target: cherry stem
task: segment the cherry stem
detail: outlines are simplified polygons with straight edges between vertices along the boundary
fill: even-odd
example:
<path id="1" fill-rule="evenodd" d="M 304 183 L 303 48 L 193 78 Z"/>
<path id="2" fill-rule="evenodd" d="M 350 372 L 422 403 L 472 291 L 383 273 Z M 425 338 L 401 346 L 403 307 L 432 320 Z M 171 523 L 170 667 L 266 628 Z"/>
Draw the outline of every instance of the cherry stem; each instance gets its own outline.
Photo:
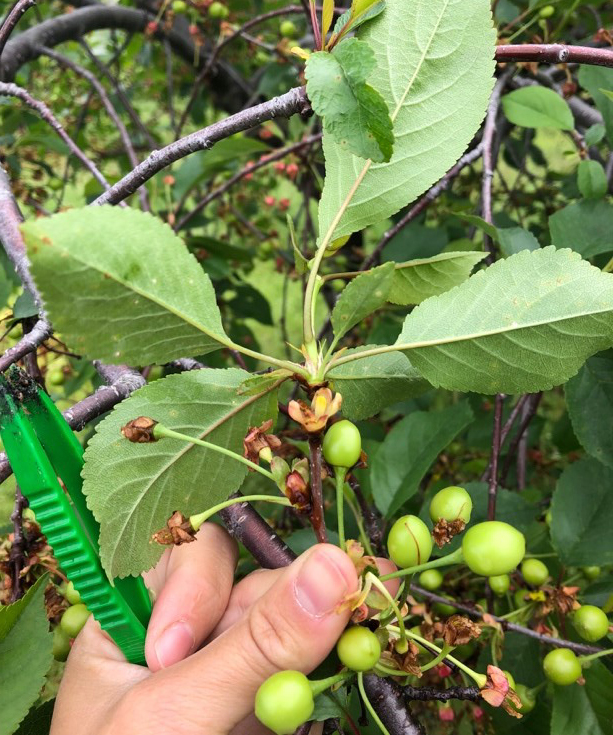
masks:
<path id="1" fill-rule="evenodd" d="M 269 479 L 276 483 L 273 474 L 251 461 L 233 451 L 212 443 L 180 433 L 170 429 L 159 423 L 153 428 L 153 433 L 156 438 L 172 438 L 176 439 L 212 450 L 229 457 L 247 466 L 251 469 L 258 472 Z"/>
<path id="2" fill-rule="evenodd" d="M 363 672 L 358 672 L 357 677 L 358 686 L 361 697 L 368 711 L 383 735 L 391 735 L 382 722 L 369 700 L 364 689 L 363 676 Z"/>
<path id="3" fill-rule="evenodd" d="M 400 633 L 400 640 L 396 643 L 395 648 L 398 653 L 406 653 L 408 650 L 408 644 L 406 631 L 403 617 L 399 608 L 396 602 L 383 583 L 378 577 L 371 572 L 366 573 L 366 581 L 369 582 L 378 589 L 388 602 L 394 613 L 398 622 Z"/>
<path id="4" fill-rule="evenodd" d="M 446 556 L 418 565 L 399 570 L 395 572 L 385 575 L 379 578 L 383 582 L 400 577 L 412 575 L 419 572 L 434 568 L 447 566 L 463 562 L 463 555 L 461 547 L 454 552 Z"/>
<path id="5" fill-rule="evenodd" d="M 210 518 L 220 511 L 231 506 L 239 503 L 254 502 L 258 501 L 265 502 L 287 506 L 292 506 L 291 501 L 285 497 L 277 497 L 259 494 L 261 495 L 252 495 L 235 497 L 216 505 L 201 513 L 190 516 L 189 519 L 192 528 L 196 531 Z"/>
<path id="6" fill-rule="evenodd" d="M 334 467 L 336 487 L 336 497 L 338 524 L 339 546 L 344 552 L 346 548 L 344 516 L 344 489 L 345 479 L 347 472 L 347 468 L 338 466 Z"/>
<path id="7" fill-rule="evenodd" d="M 338 674 L 321 680 L 309 681 L 314 698 L 336 684 L 346 681 L 354 675 L 354 671 L 345 670 Z"/>
<path id="8" fill-rule="evenodd" d="M 591 654 L 579 657 L 578 659 L 582 666 L 586 663 L 588 663 L 601 657 L 609 655 L 613 655 L 613 649 L 606 649 L 608 650 L 603 650 L 596 653 Z"/>
<path id="9" fill-rule="evenodd" d="M 421 667 L 422 674 L 438 665 L 442 660 L 446 658 L 451 651 L 455 648 L 445 643 L 440 652 L 437 656 L 425 665 Z"/>

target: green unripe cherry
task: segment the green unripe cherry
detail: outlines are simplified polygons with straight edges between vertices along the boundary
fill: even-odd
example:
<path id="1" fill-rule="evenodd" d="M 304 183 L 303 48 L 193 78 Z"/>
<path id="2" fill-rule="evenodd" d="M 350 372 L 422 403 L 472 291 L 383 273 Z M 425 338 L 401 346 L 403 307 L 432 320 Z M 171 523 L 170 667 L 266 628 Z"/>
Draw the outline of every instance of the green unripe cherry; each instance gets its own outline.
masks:
<path id="1" fill-rule="evenodd" d="M 344 631 L 337 643 L 336 649 L 340 660 L 347 668 L 357 672 L 363 672 L 372 669 L 379 660 L 381 653 L 381 646 L 379 640 L 375 634 L 367 628 L 359 626 L 353 626 Z"/>
<path id="2" fill-rule="evenodd" d="M 46 376 L 46 381 L 51 385 L 56 386 L 63 385 L 65 381 L 65 375 L 61 370 L 57 369 L 48 372 Z"/>
<path id="3" fill-rule="evenodd" d="M 413 515 L 405 515 L 396 521 L 390 531 L 387 542 L 389 557 L 400 568 L 407 568 L 425 563 L 429 560 L 432 550 L 432 540 L 429 529 L 421 519 Z"/>
<path id="4" fill-rule="evenodd" d="M 522 684 L 517 684 L 514 688 L 522 703 L 518 711 L 522 714 L 527 714 L 534 709 L 536 702 L 536 697 L 531 689 Z"/>
<path id="5" fill-rule="evenodd" d="M 425 590 L 434 591 L 440 588 L 443 583 L 443 575 L 436 569 L 429 569 L 431 570 L 426 570 L 419 575 L 419 583 Z"/>
<path id="6" fill-rule="evenodd" d="M 314 710 L 314 701 L 310 683 L 306 676 L 300 672 L 288 670 L 276 673 L 270 677 L 261 685 L 256 694 L 255 701 L 255 714 L 259 721 L 278 735 L 291 735 L 296 729 L 309 720 Z"/>
<path id="7" fill-rule="evenodd" d="M 183 0 L 174 0 L 172 4 L 172 9 L 174 13 L 180 14 L 185 12 L 187 8 L 187 3 Z"/>
<path id="8" fill-rule="evenodd" d="M 60 626 L 57 626 L 53 631 L 52 654 L 56 661 L 65 662 L 70 652 L 70 638 Z"/>
<path id="9" fill-rule="evenodd" d="M 84 626 L 91 613 L 84 604 L 80 603 L 70 607 L 64 612 L 60 621 L 60 628 L 71 638 L 76 638 L 79 633 Z"/>
<path id="10" fill-rule="evenodd" d="M 462 550 L 465 563 L 476 574 L 483 576 L 495 576 L 508 573 L 515 569 L 524 557 L 525 551 L 525 539 L 522 533 L 509 524 L 499 521 L 487 521 L 475 525 L 466 532 L 462 544 Z"/>
<path id="11" fill-rule="evenodd" d="M 458 613 L 458 609 L 451 604 L 449 604 L 438 602 L 433 603 L 433 610 L 441 617 L 449 617 L 454 614 Z M 453 601 L 449 598 L 451 603 Z"/>
<path id="12" fill-rule="evenodd" d="M 284 20 L 280 25 L 279 29 L 281 35 L 285 38 L 291 39 L 296 38 L 297 34 L 297 29 L 294 23 L 290 20 Z"/>
<path id="13" fill-rule="evenodd" d="M 548 679 L 554 683 L 561 686 L 567 686 L 575 683 L 582 673 L 580 662 L 574 652 L 569 649 L 563 648 L 559 648 L 551 651 L 545 656 L 543 663 L 544 672 Z"/>
<path id="14" fill-rule="evenodd" d="M 552 5 L 547 5 L 540 9 L 539 14 L 539 18 L 544 19 L 549 18 L 555 14 L 555 7 Z"/>
<path id="15" fill-rule="evenodd" d="M 524 560 L 521 566 L 521 572 L 524 579 L 528 584 L 535 586 L 541 586 L 549 579 L 549 571 L 546 565 L 538 559 L 532 558 Z"/>
<path id="16" fill-rule="evenodd" d="M 492 590 L 496 595 L 501 596 L 505 595 L 510 587 L 510 578 L 507 573 L 506 574 L 498 575 L 489 577 L 488 580 L 489 585 Z"/>
<path id="17" fill-rule="evenodd" d="M 211 4 L 208 9 L 208 13 L 211 18 L 219 19 L 223 19 L 227 18 L 229 14 L 229 9 L 222 3 L 217 0 Z"/>
<path id="18" fill-rule="evenodd" d="M 65 589 L 62 593 L 67 601 L 72 605 L 76 605 L 82 602 L 81 597 L 79 593 L 75 588 L 73 582 L 68 582 Z"/>
<path id="19" fill-rule="evenodd" d="M 607 635 L 609 628 L 609 621 L 604 611 L 597 607 L 592 605 L 583 605 L 572 614 L 572 623 L 579 636 L 589 642 L 595 642 L 601 639 Z"/>
<path id="20" fill-rule="evenodd" d="M 455 486 L 451 486 L 437 492 L 433 498 L 430 505 L 430 515 L 433 522 L 436 523 L 440 520 L 451 522 L 459 519 L 463 521 L 467 524 L 470 520 L 472 508 L 472 500 L 467 491 L 463 488 Z"/>
<path id="21" fill-rule="evenodd" d="M 597 566 L 582 567 L 582 572 L 588 580 L 592 581 L 598 578 L 601 574 L 601 567 Z"/>
<path id="22" fill-rule="evenodd" d="M 324 458 L 329 465 L 350 468 L 358 462 L 361 454 L 361 435 L 356 425 L 347 420 L 342 420 L 333 424 L 327 431 L 324 437 L 322 448 Z"/>
<path id="23" fill-rule="evenodd" d="M 521 588 L 514 592 L 513 599 L 514 599 L 515 607 L 518 608 L 525 607 L 530 602 L 526 598 L 529 592 L 529 590 Z"/>

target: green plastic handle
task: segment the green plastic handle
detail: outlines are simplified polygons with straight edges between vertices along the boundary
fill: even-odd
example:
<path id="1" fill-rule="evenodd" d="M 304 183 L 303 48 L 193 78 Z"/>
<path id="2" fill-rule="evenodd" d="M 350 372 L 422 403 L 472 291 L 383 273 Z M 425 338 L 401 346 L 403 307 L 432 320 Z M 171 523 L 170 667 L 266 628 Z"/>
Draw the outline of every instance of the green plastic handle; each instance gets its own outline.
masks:
<path id="1" fill-rule="evenodd" d="M 144 646 L 151 605 L 146 588 L 141 578 L 118 579 L 113 586 L 101 566 L 98 553 L 98 524 L 87 507 L 81 490 L 82 484 L 80 473 L 83 463 L 83 451 L 72 431 L 50 399 L 42 392 L 29 390 L 20 396 L 24 410 L 18 409 L 10 388 L 4 380 L 0 379 L 2 398 L 0 413 L 0 435 L 16 478 L 63 570 L 103 629 L 110 635 L 131 663 L 145 664 Z M 64 492 L 58 480 L 59 475 L 68 493 Z"/>

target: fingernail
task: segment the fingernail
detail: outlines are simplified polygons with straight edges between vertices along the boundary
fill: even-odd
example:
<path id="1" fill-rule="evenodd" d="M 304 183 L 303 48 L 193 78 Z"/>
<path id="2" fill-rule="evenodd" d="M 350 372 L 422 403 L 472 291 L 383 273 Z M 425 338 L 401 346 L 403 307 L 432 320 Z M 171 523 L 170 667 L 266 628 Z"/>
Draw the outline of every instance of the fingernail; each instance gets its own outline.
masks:
<path id="1" fill-rule="evenodd" d="M 301 568 L 294 584 L 294 591 L 297 602 L 310 616 L 319 617 L 331 613 L 348 594 L 348 581 L 343 570 L 333 559 L 329 553 L 321 551 L 312 554 Z"/>
<path id="2" fill-rule="evenodd" d="M 191 653 L 195 646 L 195 635 L 190 625 L 184 621 L 180 621 L 171 625 L 164 630 L 157 640 L 154 647 L 157 658 L 159 663 L 162 668 L 166 668 L 184 659 Z"/>

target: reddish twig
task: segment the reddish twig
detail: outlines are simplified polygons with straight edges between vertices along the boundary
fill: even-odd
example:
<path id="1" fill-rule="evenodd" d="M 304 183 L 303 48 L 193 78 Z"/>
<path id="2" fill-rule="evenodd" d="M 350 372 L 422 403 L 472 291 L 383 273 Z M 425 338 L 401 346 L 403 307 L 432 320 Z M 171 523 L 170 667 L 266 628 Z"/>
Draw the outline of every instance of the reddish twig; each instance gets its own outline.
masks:
<path id="1" fill-rule="evenodd" d="M 17 1 L 7 15 L 0 27 L 0 57 L 9 38 L 16 25 L 27 10 L 36 4 L 36 0 L 17 0 Z"/>
<path id="2" fill-rule="evenodd" d="M 13 538 L 9 558 L 9 563 L 11 570 L 11 602 L 14 602 L 22 597 L 24 591 L 21 582 L 21 572 L 25 565 L 26 540 L 23 532 L 22 517 L 23 509 L 28 505 L 27 500 L 22 494 L 19 486 L 16 486 L 14 508 L 10 517 L 13 524 Z"/>
<path id="3" fill-rule="evenodd" d="M 184 227 L 193 217 L 204 209 L 208 204 L 221 196 L 225 193 L 236 183 L 248 175 L 303 148 L 308 147 L 321 140 L 322 136 L 320 133 L 315 135 L 309 136 L 298 142 L 280 149 L 263 157 L 256 162 L 250 163 L 244 167 L 220 186 L 214 189 L 204 196 L 175 226 L 175 230 L 178 231 Z"/>
<path id="4" fill-rule="evenodd" d="M 492 444 L 490 464 L 490 471 L 488 491 L 488 509 L 487 516 L 490 521 L 495 519 L 496 501 L 498 486 L 498 466 L 501 442 L 501 428 L 502 412 L 505 398 L 504 394 L 497 394 L 495 399 L 493 428 L 492 437 Z"/>
<path id="5" fill-rule="evenodd" d="M 325 525 L 324 515 L 322 481 L 321 471 L 322 467 L 322 443 L 321 436 L 309 436 L 310 463 L 310 479 L 312 502 L 312 511 L 310 519 L 317 538 L 318 542 L 323 543 L 327 542 L 327 533 Z"/>
<path id="6" fill-rule="evenodd" d="M 502 449 L 511 430 L 516 420 L 526 403 L 529 397 L 529 394 L 524 394 L 518 401 L 511 412 L 501 431 L 500 445 L 500 449 Z M 488 462 L 488 466 L 483 473 L 480 479 L 481 482 L 487 482 L 491 472 L 491 467 Z"/>
<path id="7" fill-rule="evenodd" d="M 0 95 L 14 97 L 19 99 L 37 112 L 45 122 L 51 126 L 66 145 L 73 155 L 77 157 L 101 185 L 104 189 L 109 190 L 110 186 L 103 175 L 67 134 L 62 126 L 47 106 L 42 102 L 33 98 L 27 91 L 13 83 L 8 83 L 0 82 Z"/>
<path id="8" fill-rule="evenodd" d="M 567 63 L 575 63 L 613 67 L 613 49 L 599 48 L 558 44 L 518 44 L 516 45 L 500 45 L 496 47 L 495 57 L 498 62 L 532 62 L 552 64 Z"/>
<path id="9" fill-rule="evenodd" d="M 265 121 L 280 117 L 289 117 L 297 113 L 306 113 L 311 110 L 303 88 L 297 87 L 284 94 L 269 101 L 249 108 L 187 136 L 158 151 L 153 151 L 149 157 L 93 202 L 97 205 L 106 204 L 117 204 L 129 196 L 157 173 L 174 162 L 199 150 L 208 150 L 216 143 L 237 133 L 254 127 Z"/>
<path id="10" fill-rule="evenodd" d="M 530 423 L 536 414 L 537 409 L 542 397 L 542 393 L 531 394 L 530 402 L 527 405 L 527 411 L 523 416 L 520 426 L 509 447 L 501 473 L 500 478 L 501 485 L 505 483 L 515 453 L 524 434 L 527 430 Z"/>

